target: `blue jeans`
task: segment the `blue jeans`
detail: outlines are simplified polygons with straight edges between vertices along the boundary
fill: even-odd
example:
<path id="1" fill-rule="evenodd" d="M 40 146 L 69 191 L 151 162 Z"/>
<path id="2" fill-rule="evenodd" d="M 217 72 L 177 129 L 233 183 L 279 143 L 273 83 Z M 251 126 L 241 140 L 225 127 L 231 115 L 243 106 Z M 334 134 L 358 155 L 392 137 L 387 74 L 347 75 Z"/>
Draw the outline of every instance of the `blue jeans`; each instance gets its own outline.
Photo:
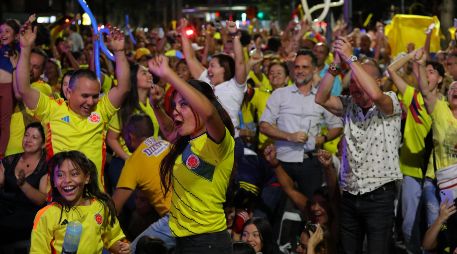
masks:
<path id="1" fill-rule="evenodd" d="M 282 165 L 286 173 L 297 183 L 299 191 L 307 197 L 310 198 L 315 190 L 319 189 L 322 185 L 323 181 L 323 172 L 322 167 L 316 156 L 304 159 L 303 162 L 294 163 L 288 162 L 281 162 Z"/>
<path id="2" fill-rule="evenodd" d="M 176 238 L 176 245 L 175 254 L 232 254 L 232 243 L 230 235 L 225 229 L 224 231 L 213 233 L 200 234 L 186 237 L 180 237 Z"/>
<path id="3" fill-rule="evenodd" d="M 155 238 L 158 238 L 164 241 L 165 244 L 168 249 L 174 248 L 176 244 L 175 238 L 172 235 L 169 226 L 168 221 L 169 223 L 169 214 L 167 214 L 161 218 L 157 221 L 152 224 L 144 231 L 139 235 L 135 239 L 131 244 L 130 246 L 131 250 L 131 253 L 135 253 L 136 245 L 139 239 L 143 236 L 147 236 Z"/>
<path id="4" fill-rule="evenodd" d="M 368 246 L 367 253 L 372 254 L 388 254 L 391 243 L 394 215 L 395 182 L 390 182 L 371 192 L 360 195 L 353 195 L 347 192 L 343 192 L 341 208 L 341 239 L 343 250 L 345 254 L 361 254 L 363 242 L 366 234 Z"/>
<path id="5" fill-rule="evenodd" d="M 420 213 L 416 212 L 423 208 L 418 207 L 422 198 L 422 204 L 425 208 L 426 211 L 427 225 L 431 226 L 439 214 L 439 203 L 435 194 L 436 188 L 431 179 L 426 178 L 422 190 L 420 180 L 409 176 L 404 176 L 402 184 L 402 214 L 403 218 L 402 229 L 405 242 L 407 249 L 415 253 L 420 250 L 421 247 L 419 226 Z"/>

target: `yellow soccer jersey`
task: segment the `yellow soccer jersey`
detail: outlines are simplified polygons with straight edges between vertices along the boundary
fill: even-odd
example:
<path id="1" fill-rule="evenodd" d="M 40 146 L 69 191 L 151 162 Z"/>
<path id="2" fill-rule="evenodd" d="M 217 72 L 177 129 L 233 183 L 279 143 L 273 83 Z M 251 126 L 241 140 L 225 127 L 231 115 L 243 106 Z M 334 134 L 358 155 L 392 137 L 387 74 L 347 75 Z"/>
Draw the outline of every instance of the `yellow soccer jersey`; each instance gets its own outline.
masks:
<path id="1" fill-rule="evenodd" d="M 442 169 L 452 165 L 457 164 L 457 120 L 454 116 L 449 107 L 447 102 L 443 100 L 437 100 L 433 111 L 431 115 L 433 120 L 433 136 L 435 147 L 436 160 L 437 170 Z"/>
<path id="2" fill-rule="evenodd" d="M 259 80 L 258 78 L 252 70 L 248 72 L 248 80 L 249 78 L 252 79 L 254 81 L 255 85 L 256 88 L 260 88 L 266 90 L 272 90 L 272 88 L 270 82 L 268 78 L 265 74 L 262 73 L 262 80 Z"/>
<path id="3" fill-rule="evenodd" d="M 250 102 L 257 113 L 257 120 L 260 121 L 262 115 L 265 110 L 267 103 L 272 91 L 270 90 L 255 88 L 255 92 L 253 97 Z M 259 143 L 258 147 L 259 149 L 263 149 L 266 144 L 267 140 L 268 142 L 268 137 L 265 135 L 259 132 Z"/>
<path id="4" fill-rule="evenodd" d="M 208 137 L 206 133 L 189 141 L 189 144 L 181 155 L 177 157 L 173 172 L 173 187 L 172 204 L 170 210 L 170 219 L 169 224 L 172 234 L 178 237 L 182 237 L 206 233 L 220 232 L 226 229 L 226 221 L 223 206 L 226 196 L 226 192 L 232 170 L 234 163 L 234 139 L 226 128 L 225 138 L 218 145 Z"/>
<path id="5" fill-rule="evenodd" d="M 154 132 L 153 137 L 158 138 L 159 134 L 159 129 L 160 129 L 157 118 L 156 117 L 152 108 L 149 102 L 149 98 L 147 98 L 146 104 L 141 103 L 141 101 L 139 104 L 141 109 L 141 113 L 139 110 L 135 110 L 133 114 L 138 114 L 143 113 L 147 115 L 151 118 L 154 128 Z M 121 128 L 120 124 L 119 113 L 114 115 L 111 119 L 109 123 L 109 129 L 117 133 L 121 133 Z M 128 149 L 125 143 L 125 140 L 124 140 L 121 135 L 119 138 L 119 142 L 126 153 L 130 155 L 131 153 Z"/>
<path id="6" fill-rule="evenodd" d="M 116 112 L 116 110 L 109 100 L 108 96 L 103 96 L 98 103 L 95 109 L 89 117 L 82 117 L 71 110 L 66 102 L 62 99 L 53 100 L 41 94 L 36 108 L 32 110 L 36 117 L 40 119 L 46 130 L 46 147 L 48 158 L 61 151 L 78 150 L 85 154 L 88 158 L 94 162 L 97 167 L 98 173 L 98 182 L 100 189 L 104 190 L 103 172 L 106 156 L 106 147 L 105 140 L 108 123 L 110 119 Z"/>
<path id="7" fill-rule="evenodd" d="M 104 228 L 103 221 L 106 220 L 109 213 L 105 211 L 103 205 L 98 201 L 94 199 L 90 205 L 73 207 L 66 211 L 57 203 L 53 203 L 41 209 L 37 214 L 35 218 L 31 236 L 31 246 L 30 253 L 35 253 L 39 254 L 46 253 L 61 253 L 67 225 L 68 222 L 79 221 L 82 225 L 82 231 L 77 253 L 84 254 L 97 254 L 102 253 L 103 248 L 109 249 L 115 242 L 125 239 L 125 236 L 117 220 L 112 228 L 109 224 Z"/>
<path id="8" fill-rule="evenodd" d="M 418 178 L 422 178 L 422 168 L 424 161 L 424 153 L 425 145 L 424 140 L 430 129 L 432 124 L 432 120 L 425 107 L 423 98 L 420 92 L 411 86 L 408 85 L 402 97 L 402 102 L 407 112 L 404 133 L 404 143 L 400 150 L 400 169 L 404 175 L 410 176 Z M 433 170 L 427 170 L 427 176 L 433 179 L 434 175 Z"/>
<path id="9" fill-rule="evenodd" d="M 160 175 L 160 164 L 162 160 L 168 153 L 170 149 L 170 144 L 166 141 L 151 137 L 142 142 L 142 143 L 125 163 L 118 181 L 117 188 L 126 188 L 132 190 L 139 189 L 146 193 L 150 203 L 155 209 L 157 213 L 161 216 L 165 215 L 169 211 L 171 202 L 171 193 L 168 193 L 164 198 Z"/>

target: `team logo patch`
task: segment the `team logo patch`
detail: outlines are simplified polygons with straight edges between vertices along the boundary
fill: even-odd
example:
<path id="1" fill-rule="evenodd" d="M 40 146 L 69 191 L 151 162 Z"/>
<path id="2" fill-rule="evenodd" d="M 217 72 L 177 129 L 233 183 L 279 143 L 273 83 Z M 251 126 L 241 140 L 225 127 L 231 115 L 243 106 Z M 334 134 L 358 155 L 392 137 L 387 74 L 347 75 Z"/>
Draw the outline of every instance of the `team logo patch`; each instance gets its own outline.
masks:
<path id="1" fill-rule="evenodd" d="M 66 117 L 61 118 L 61 120 L 67 123 L 71 122 L 70 121 L 70 120 L 69 116 L 64 116 Z"/>
<path id="2" fill-rule="evenodd" d="M 103 218 L 102 217 L 98 212 L 95 216 L 95 220 L 97 223 L 97 224 L 101 225 L 103 221 Z"/>
<path id="3" fill-rule="evenodd" d="M 192 154 L 187 158 L 186 162 L 186 166 L 190 169 L 193 169 L 197 168 L 200 164 L 200 160 L 196 155 Z"/>
<path id="4" fill-rule="evenodd" d="M 95 123 L 99 123 L 101 119 L 100 115 L 96 112 L 92 112 L 90 116 L 88 118 L 89 122 Z"/>

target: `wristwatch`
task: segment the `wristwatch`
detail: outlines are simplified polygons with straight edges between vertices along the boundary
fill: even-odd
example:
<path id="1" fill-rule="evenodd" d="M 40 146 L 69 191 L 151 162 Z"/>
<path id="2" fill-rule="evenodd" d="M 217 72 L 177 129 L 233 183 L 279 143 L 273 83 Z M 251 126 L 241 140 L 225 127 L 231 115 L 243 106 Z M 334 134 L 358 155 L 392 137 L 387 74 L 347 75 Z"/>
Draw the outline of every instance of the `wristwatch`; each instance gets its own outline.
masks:
<path id="1" fill-rule="evenodd" d="M 346 58 L 346 63 L 349 65 L 352 63 L 357 61 L 358 60 L 357 56 L 353 55 L 351 55 L 347 60 Z"/>
<path id="2" fill-rule="evenodd" d="M 335 77 L 336 76 L 340 74 L 341 73 L 341 69 L 339 65 L 333 63 L 329 65 L 328 71 L 331 75 Z"/>

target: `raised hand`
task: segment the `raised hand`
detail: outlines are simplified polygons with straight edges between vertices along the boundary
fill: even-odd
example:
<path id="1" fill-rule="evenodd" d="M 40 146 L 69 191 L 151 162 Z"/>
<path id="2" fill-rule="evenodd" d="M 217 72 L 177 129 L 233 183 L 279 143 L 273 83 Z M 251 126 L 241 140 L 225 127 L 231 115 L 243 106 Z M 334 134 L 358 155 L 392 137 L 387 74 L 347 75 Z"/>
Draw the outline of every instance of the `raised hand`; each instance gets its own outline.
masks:
<path id="1" fill-rule="evenodd" d="M 425 65 L 427 57 L 426 53 L 425 55 L 425 50 L 422 48 L 420 48 L 415 51 L 414 61 L 421 65 Z"/>
<path id="2" fill-rule="evenodd" d="M 441 204 L 440 207 L 438 219 L 440 220 L 441 224 L 445 223 L 448 219 L 449 217 L 455 213 L 456 213 L 456 207 L 452 200 L 451 202 L 447 200 Z"/>
<path id="3" fill-rule="evenodd" d="M 188 25 L 188 20 L 184 18 L 181 18 L 179 24 L 179 25 L 176 30 L 180 33 L 185 33 L 185 29 Z"/>
<path id="4" fill-rule="evenodd" d="M 228 33 L 232 35 L 237 33 L 238 31 L 236 24 L 234 21 L 226 21 L 226 26 Z"/>
<path id="5" fill-rule="evenodd" d="M 124 51 L 125 49 L 125 36 L 122 31 L 118 28 L 116 27 L 112 27 L 111 29 L 110 27 L 110 32 L 108 36 L 107 36 L 110 47 L 113 51 L 113 52 L 117 52 Z"/>
<path id="6" fill-rule="evenodd" d="M 339 37 L 336 41 L 334 45 L 335 52 L 337 52 L 344 61 L 348 60 L 353 53 L 353 51 L 351 43 L 348 38 L 344 37 Z"/>
<path id="7" fill-rule="evenodd" d="M 20 30 L 19 36 L 20 40 L 20 46 L 23 48 L 28 47 L 32 47 L 35 41 L 37 34 L 37 27 L 32 27 L 32 23 L 34 22 L 36 18 L 35 14 L 31 14 L 28 19 L 22 26 Z"/>
<path id="8" fill-rule="evenodd" d="M 153 85 L 150 90 L 150 101 L 152 105 L 161 105 L 163 102 L 163 100 L 165 92 L 163 88 L 158 85 Z"/>
<path id="9" fill-rule="evenodd" d="M 148 63 L 149 71 L 160 77 L 162 77 L 169 73 L 171 70 L 168 63 L 168 58 L 163 55 L 160 55 L 148 61 Z"/>

